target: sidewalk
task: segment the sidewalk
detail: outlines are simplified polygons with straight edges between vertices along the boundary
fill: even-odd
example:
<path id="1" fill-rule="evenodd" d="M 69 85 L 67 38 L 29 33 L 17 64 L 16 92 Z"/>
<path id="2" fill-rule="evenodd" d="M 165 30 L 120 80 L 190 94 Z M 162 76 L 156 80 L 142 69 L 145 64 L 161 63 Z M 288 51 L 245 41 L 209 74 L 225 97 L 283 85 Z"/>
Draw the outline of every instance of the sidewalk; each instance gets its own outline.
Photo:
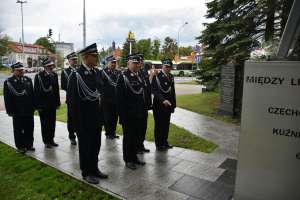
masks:
<path id="1" fill-rule="evenodd" d="M 198 199 L 203 200 L 223 200 L 230 199 L 233 193 L 234 183 L 234 176 L 236 168 L 236 160 L 224 153 L 216 152 L 209 154 L 194 151 L 181 148 L 176 148 L 172 149 L 167 152 L 156 152 L 154 143 L 150 142 L 145 142 L 146 147 L 151 149 L 151 153 L 140 156 L 147 164 L 135 171 L 130 170 L 125 167 L 122 158 L 122 139 L 110 141 L 102 137 L 102 144 L 99 159 L 99 166 L 102 171 L 109 174 L 109 180 L 103 180 L 95 187 L 125 199 L 150 199 L 177 200 L 185 199 L 194 200 Z M 28 153 L 28 155 L 62 171 L 76 178 L 81 180 L 78 157 L 78 148 L 71 146 L 67 136 L 66 124 L 61 122 L 57 122 L 55 139 L 60 147 L 53 149 L 46 149 L 42 142 L 40 128 L 39 118 L 35 116 L 35 140 L 34 144 L 36 148 L 35 153 Z M 12 119 L 6 115 L 5 111 L 0 111 L 0 140 L 14 147 L 12 124 Z M 216 128 L 215 132 L 219 131 Z"/>
<path id="2" fill-rule="evenodd" d="M 215 143 L 219 145 L 219 147 L 214 153 L 218 154 L 222 156 L 235 159 L 237 158 L 240 129 L 240 126 L 235 125 L 227 123 L 207 117 L 203 115 L 180 108 L 176 108 L 175 112 L 171 117 L 171 123 L 172 123 L 187 130 L 196 135 L 206 139 Z"/>

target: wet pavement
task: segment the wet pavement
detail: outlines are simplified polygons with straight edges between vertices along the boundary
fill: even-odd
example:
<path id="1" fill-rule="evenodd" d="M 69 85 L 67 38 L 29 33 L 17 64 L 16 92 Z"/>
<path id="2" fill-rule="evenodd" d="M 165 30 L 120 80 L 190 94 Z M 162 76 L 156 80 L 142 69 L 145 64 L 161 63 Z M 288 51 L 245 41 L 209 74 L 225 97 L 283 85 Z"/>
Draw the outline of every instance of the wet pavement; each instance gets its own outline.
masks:
<path id="1" fill-rule="evenodd" d="M 232 124 L 227 123 L 217 120 L 180 108 L 176 108 L 175 113 L 171 117 L 171 123 L 176 124 L 176 125 L 185 129 L 196 135 L 218 144 L 219 146 L 215 153 L 231 158 L 235 159 L 237 158 L 240 129 L 240 126 Z"/>
<path id="2" fill-rule="evenodd" d="M 145 142 L 146 147 L 152 151 L 139 157 L 146 162 L 146 166 L 140 167 L 135 171 L 125 168 L 122 156 L 122 139 L 111 141 L 102 136 L 102 144 L 99 159 L 99 168 L 104 172 L 109 174 L 109 179 L 100 181 L 96 187 L 120 198 L 127 199 L 137 199 L 188 200 L 186 199 L 195 200 L 224 200 L 231 199 L 233 193 L 236 165 L 236 160 L 224 153 L 222 154 L 218 153 L 218 149 L 214 152 L 209 154 L 176 147 L 166 152 L 156 152 L 154 142 Z M 63 172 L 81 180 L 78 157 L 78 147 L 70 145 L 68 138 L 66 124 L 61 122 L 57 122 L 55 140 L 60 146 L 53 149 L 46 149 L 42 142 L 40 128 L 39 118 L 35 116 L 35 130 L 34 134 L 36 151 L 33 153 L 27 153 L 27 155 L 37 159 Z M 0 111 L 0 139 L 1 141 L 14 147 L 12 123 L 12 119 L 6 115 L 5 111 Z M 222 130 L 218 126 L 215 131 Z"/>

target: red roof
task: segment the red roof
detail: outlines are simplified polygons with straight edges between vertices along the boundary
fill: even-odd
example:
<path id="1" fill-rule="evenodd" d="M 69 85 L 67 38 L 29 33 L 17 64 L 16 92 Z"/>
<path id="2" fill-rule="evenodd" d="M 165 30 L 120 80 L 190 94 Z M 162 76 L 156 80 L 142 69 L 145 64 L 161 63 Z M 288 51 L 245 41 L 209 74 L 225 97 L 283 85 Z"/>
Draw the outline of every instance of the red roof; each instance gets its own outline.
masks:
<path id="1" fill-rule="evenodd" d="M 7 46 L 14 52 L 17 53 L 22 53 L 22 43 L 12 42 Z M 24 47 L 30 48 L 41 49 L 46 49 L 46 48 L 40 45 L 30 44 L 24 44 Z M 52 55 L 52 53 L 48 51 L 47 52 L 48 55 Z"/>

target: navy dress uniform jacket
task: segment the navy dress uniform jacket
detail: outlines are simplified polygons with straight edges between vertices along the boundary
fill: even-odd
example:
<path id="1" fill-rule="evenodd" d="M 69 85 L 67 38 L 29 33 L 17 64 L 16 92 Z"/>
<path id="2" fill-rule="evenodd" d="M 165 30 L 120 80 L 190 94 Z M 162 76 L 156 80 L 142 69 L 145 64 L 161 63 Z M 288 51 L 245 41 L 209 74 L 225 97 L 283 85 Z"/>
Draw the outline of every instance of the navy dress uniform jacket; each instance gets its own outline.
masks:
<path id="1" fill-rule="evenodd" d="M 32 81 L 29 77 L 24 76 L 20 78 L 15 77 L 17 76 L 13 76 L 9 78 L 4 82 L 4 94 L 5 106 L 7 114 L 11 116 L 29 116 L 33 115 L 35 107 L 34 104 L 34 97 Z M 14 94 L 14 89 L 16 90 L 15 92 L 20 93 L 24 91 L 25 91 L 25 95 L 18 95 Z M 7 85 L 11 85 L 13 88 L 11 88 Z"/>

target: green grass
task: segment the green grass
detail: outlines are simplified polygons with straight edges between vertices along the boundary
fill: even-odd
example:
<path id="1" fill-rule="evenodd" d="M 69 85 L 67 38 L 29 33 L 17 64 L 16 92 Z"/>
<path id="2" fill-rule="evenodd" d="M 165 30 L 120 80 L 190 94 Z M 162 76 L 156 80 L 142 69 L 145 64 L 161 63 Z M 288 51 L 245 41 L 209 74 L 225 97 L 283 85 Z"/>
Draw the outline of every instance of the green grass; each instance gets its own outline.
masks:
<path id="1" fill-rule="evenodd" d="M 235 124 L 239 123 L 239 119 L 234 119 L 231 117 L 217 114 L 218 108 L 220 104 L 220 98 L 219 93 L 213 92 L 208 92 L 206 93 L 195 94 L 187 95 L 178 95 L 177 98 L 177 107 L 180 107 L 194 112 L 208 116 L 215 119 L 230 123 L 235 123 Z"/>
<path id="2" fill-rule="evenodd" d="M 170 125 L 169 138 L 169 143 L 175 146 L 194 150 L 209 153 L 216 149 L 217 145 L 200 137 L 194 135 L 188 131 L 173 124 Z M 153 115 L 149 113 L 148 122 L 148 126 L 146 136 L 146 140 L 150 141 L 154 141 L 154 122 Z M 63 104 L 57 112 L 57 120 L 59 121 L 66 122 L 67 118 L 66 113 L 67 113 L 65 104 Z M 120 125 L 118 124 L 117 128 L 117 132 L 122 135 L 122 129 Z"/>
<path id="3" fill-rule="evenodd" d="M 200 84 L 196 81 L 189 81 L 187 82 L 177 82 L 176 84 L 190 85 L 198 85 Z"/>
<path id="4" fill-rule="evenodd" d="M 3 94 L 3 89 L 4 88 L 0 87 L 0 96 L 4 95 Z"/>
<path id="5" fill-rule="evenodd" d="M 0 73 L 9 74 L 11 73 L 11 69 L 6 67 L 0 67 Z"/>
<path id="6" fill-rule="evenodd" d="M 24 155 L 19 154 L 12 148 L 0 142 L 0 194 L 1 200 L 49 200 L 63 200 L 67 199 L 78 200 L 83 200 L 116 199 L 108 194 L 103 192 L 84 183 L 76 180 L 38 161 Z"/>

